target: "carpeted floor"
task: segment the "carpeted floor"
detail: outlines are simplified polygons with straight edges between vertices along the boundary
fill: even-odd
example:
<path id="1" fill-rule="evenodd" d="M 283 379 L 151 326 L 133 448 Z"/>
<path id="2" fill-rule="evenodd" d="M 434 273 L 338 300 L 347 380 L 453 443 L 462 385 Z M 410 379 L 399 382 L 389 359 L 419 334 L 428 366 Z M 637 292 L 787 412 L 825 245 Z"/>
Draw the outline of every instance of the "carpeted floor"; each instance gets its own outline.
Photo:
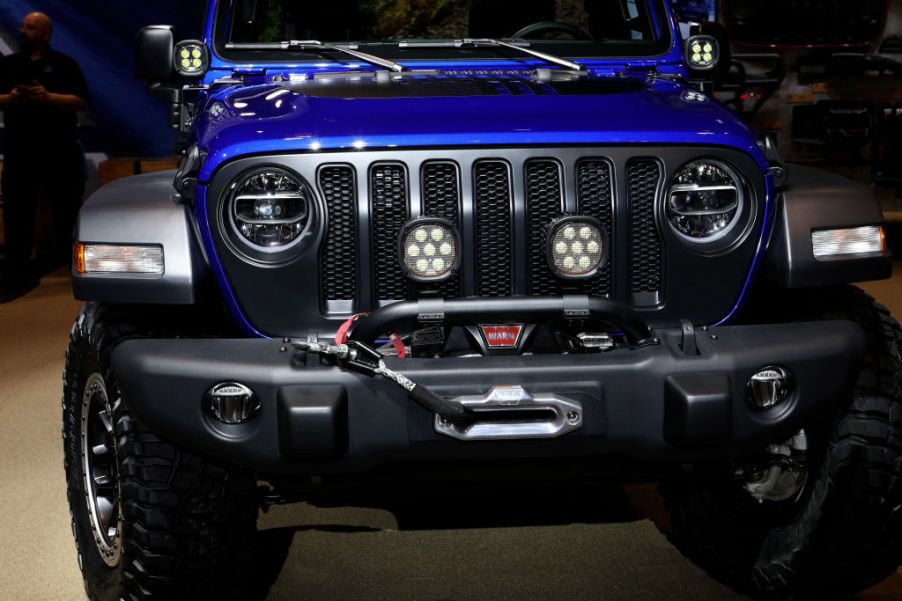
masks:
<path id="1" fill-rule="evenodd" d="M 744 598 L 707 577 L 671 547 L 649 519 L 660 512 L 653 486 L 559 490 L 552 495 L 492 499 L 494 519 L 484 520 L 480 527 L 431 529 L 419 511 L 414 515 L 371 509 L 319 509 L 304 505 L 276 507 L 261 518 L 263 558 L 274 574 L 269 600 L 350 600 L 437 601 L 541 599 L 546 600 L 736 600 Z M 80 305 L 72 299 L 68 276 L 60 271 L 45 277 L 39 288 L 0 309 L 0 600 L 76 600 L 84 597 L 70 530 L 63 475 L 60 430 L 61 373 L 68 332 Z M 897 276 L 891 281 L 867 285 L 868 290 L 902 317 L 902 265 L 897 265 Z M 902 573 L 861 595 L 861 601 L 902 601 Z M 478 507 L 481 499 L 464 499 L 460 503 Z M 555 525 L 530 525 L 546 519 Z"/>

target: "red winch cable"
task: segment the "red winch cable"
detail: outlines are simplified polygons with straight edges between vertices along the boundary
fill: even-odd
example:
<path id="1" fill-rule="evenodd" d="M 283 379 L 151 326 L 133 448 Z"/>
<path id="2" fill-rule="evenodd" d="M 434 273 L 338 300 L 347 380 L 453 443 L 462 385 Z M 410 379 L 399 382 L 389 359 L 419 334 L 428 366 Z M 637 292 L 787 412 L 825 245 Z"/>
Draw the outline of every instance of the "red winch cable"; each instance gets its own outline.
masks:
<path id="1" fill-rule="evenodd" d="M 359 313 L 352 316 L 341 325 L 336 333 L 335 340 L 335 345 L 341 345 L 347 343 L 347 336 L 351 326 L 360 318 L 370 315 L 368 313 Z M 391 333 L 389 337 L 389 342 L 394 348 L 398 358 L 402 359 L 406 358 L 406 348 L 400 336 L 395 333 Z"/>

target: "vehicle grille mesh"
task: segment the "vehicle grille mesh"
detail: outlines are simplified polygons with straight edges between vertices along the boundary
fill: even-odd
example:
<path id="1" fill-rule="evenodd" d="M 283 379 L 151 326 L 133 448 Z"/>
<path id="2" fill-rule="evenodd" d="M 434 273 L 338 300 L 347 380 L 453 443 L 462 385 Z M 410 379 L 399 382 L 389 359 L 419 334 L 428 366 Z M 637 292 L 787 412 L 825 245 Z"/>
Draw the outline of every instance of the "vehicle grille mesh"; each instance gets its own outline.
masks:
<path id="1" fill-rule="evenodd" d="M 406 295 L 406 281 L 400 266 L 397 247 L 401 229 L 409 219 L 407 174 L 404 166 L 399 164 L 377 164 L 370 171 L 370 196 L 372 204 L 372 226 L 374 282 L 377 299 L 403 299 Z"/>
<path id="2" fill-rule="evenodd" d="M 478 161 L 474 168 L 474 180 L 476 268 L 476 294 L 482 296 L 510 296 L 513 292 L 511 186 L 509 165 L 500 161 Z"/>
<path id="3" fill-rule="evenodd" d="M 456 164 L 443 161 L 431 161 L 424 165 L 422 175 L 422 192 L 424 215 L 445 219 L 455 226 L 460 235 L 461 229 L 459 204 L 460 198 L 459 176 Z M 455 275 L 445 281 L 430 287 L 442 293 L 443 296 L 458 296 L 460 292 L 460 281 L 459 276 Z"/>
<path id="4" fill-rule="evenodd" d="M 554 160 L 534 160 L 527 163 L 525 168 L 527 205 L 528 209 L 527 237 L 529 257 L 529 293 L 535 295 L 547 295 L 560 293 L 557 280 L 549 268 L 546 256 L 546 231 L 548 224 L 562 215 L 562 191 L 560 165 Z"/>
<path id="5" fill-rule="evenodd" d="M 638 159 L 630 162 L 627 167 L 627 178 L 630 218 L 630 234 L 629 241 L 631 268 L 630 281 L 632 294 L 655 293 L 661 292 L 662 272 L 662 241 L 655 222 L 655 201 L 657 189 L 661 178 L 661 167 L 657 161 L 650 159 Z"/>
<path id="6" fill-rule="evenodd" d="M 376 161 L 365 168 L 348 164 L 326 164 L 319 167 L 318 186 L 328 207 L 328 227 L 320 253 L 321 297 L 329 313 L 347 313 L 353 309 L 367 311 L 386 302 L 437 293 L 449 298 L 471 295 L 494 297 L 582 293 L 618 298 L 638 306 L 660 305 L 663 291 L 664 245 L 656 219 L 656 203 L 664 169 L 655 158 L 631 158 L 616 166 L 612 159 L 602 156 L 588 156 L 564 161 L 540 156 L 515 162 L 486 153 L 485 158 L 478 157 L 466 163 L 440 157 L 421 161 Z M 413 216 L 420 215 L 445 219 L 455 226 L 460 234 L 462 262 L 458 273 L 444 283 L 410 283 L 403 274 L 398 255 L 401 229 Z M 568 214 L 584 215 L 598 220 L 606 234 L 608 255 L 605 266 L 592 279 L 563 281 L 553 274 L 547 263 L 546 232 L 553 220 Z M 368 195 L 363 201 L 356 180 L 367 177 Z M 615 196 L 618 179 L 622 178 L 623 199 Z M 367 246 L 361 246 L 361 231 L 370 233 Z M 371 281 L 360 283 L 360 273 L 370 273 Z"/>
<path id="7" fill-rule="evenodd" d="M 320 268 L 323 298 L 328 301 L 354 301 L 357 289 L 358 235 L 356 203 L 357 205 L 354 170 L 349 166 L 327 166 L 319 171 L 319 185 L 325 200 L 328 210 L 329 227 L 320 257 Z"/>
<path id="8" fill-rule="evenodd" d="M 612 265 L 615 259 L 613 251 L 613 196 L 610 164 L 602 159 L 587 159 L 577 162 L 577 193 L 578 211 L 580 215 L 592 217 L 598 220 L 606 234 L 608 243 L 606 251 L 607 257 L 605 265 L 599 272 L 588 284 L 589 293 L 600 296 L 611 296 L 611 279 Z"/>

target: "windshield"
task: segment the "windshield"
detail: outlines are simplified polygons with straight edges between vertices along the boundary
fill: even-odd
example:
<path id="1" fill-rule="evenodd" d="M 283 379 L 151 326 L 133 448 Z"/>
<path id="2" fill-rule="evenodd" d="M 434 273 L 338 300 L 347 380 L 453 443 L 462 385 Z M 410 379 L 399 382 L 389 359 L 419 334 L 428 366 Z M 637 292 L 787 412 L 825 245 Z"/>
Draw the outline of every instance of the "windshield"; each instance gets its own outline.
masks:
<path id="1" fill-rule="evenodd" d="M 285 0 L 222 0 L 217 17 L 215 42 L 218 53 L 231 60 L 284 60 L 284 53 L 280 56 L 271 51 L 225 50 L 225 43 L 247 44 L 299 40 L 318 40 L 335 43 L 353 42 L 365 45 L 381 46 L 378 55 L 398 59 L 424 59 L 458 57 L 466 51 L 468 59 L 492 58 L 490 48 L 444 49 L 430 48 L 428 44 L 399 45 L 400 41 L 421 42 L 430 40 L 474 38 L 522 39 L 534 48 L 569 56 L 658 56 L 670 48 L 670 34 L 662 0 L 461 0 L 331 0 L 325 1 Z"/>

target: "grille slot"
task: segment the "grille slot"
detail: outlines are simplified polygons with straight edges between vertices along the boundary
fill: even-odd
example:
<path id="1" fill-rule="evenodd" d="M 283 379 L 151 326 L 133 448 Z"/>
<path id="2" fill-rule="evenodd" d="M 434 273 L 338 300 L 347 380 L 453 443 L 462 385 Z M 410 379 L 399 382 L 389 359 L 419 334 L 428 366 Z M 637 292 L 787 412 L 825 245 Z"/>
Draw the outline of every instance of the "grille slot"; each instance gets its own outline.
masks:
<path id="1" fill-rule="evenodd" d="M 460 234 L 461 230 L 460 215 L 460 188 L 457 164 L 443 161 L 431 161 L 424 164 L 422 172 L 421 182 L 424 213 L 426 216 L 442 218 L 452 223 Z M 438 291 L 445 296 L 458 296 L 460 292 L 460 276 L 456 274 L 445 281 L 437 284 L 432 284 L 430 288 Z"/>
<path id="2" fill-rule="evenodd" d="M 352 312 L 357 288 L 358 238 L 355 172 L 351 166 L 324 166 L 319 172 L 319 186 L 327 206 L 329 227 L 320 258 L 320 276 L 323 297 L 327 304 L 327 310 L 331 312 Z"/>
<path id="3" fill-rule="evenodd" d="M 527 239 L 529 259 L 529 293 L 533 295 L 547 295 L 560 293 L 558 281 L 549 268 L 546 257 L 547 253 L 546 229 L 549 223 L 563 214 L 562 207 L 563 194 L 560 165 L 554 160 L 532 160 L 527 163 L 525 169 L 527 209 Z"/>
<path id="4" fill-rule="evenodd" d="M 601 296 L 611 296 L 611 274 L 613 262 L 615 258 L 613 251 L 613 197 L 611 171 L 610 163 L 603 159 L 587 159 L 579 161 L 577 165 L 577 192 L 578 210 L 581 215 L 592 217 L 599 221 L 607 236 L 607 246 L 605 250 L 607 257 L 605 265 L 600 271 L 587 285 L 590 294 Z"/>
<path id="5" fill-rule="evenodd" d="M 511 223 L 512 208 L 510 169 L 507 163 L 500 161 L 478 161 L 474 166 L 474 188 L 476 244 L 475 254 L 476 294 L 483 296 L 507 296 L 513 293 L 512 233 Z"/>
<path id="6" fill-rule="evenodd" d="M 374 271 L 374 283 L 376 298 L 380 300 L 400 300 L 406 297 L 406 282 L 398 258 L 398 241 L 402 227 L 409 220 L 407 171 L 403 165 L 391 163 L 384 163 L 373 166 L 370 172 L 370 197 L 372 205 L 372 255 Z"/>
<path id="7" fill-rule="evenodd" d="M 630 252 L 630 283 L 635 305 L 654 305 L 659 303 L 662 284 L 662 242 L 655 220 L 655 198 L 662 175 L 659 162 L 649 159 L 631 160 L 627 166 L 627 177 L 630 226 L 629 248 Z"/>

